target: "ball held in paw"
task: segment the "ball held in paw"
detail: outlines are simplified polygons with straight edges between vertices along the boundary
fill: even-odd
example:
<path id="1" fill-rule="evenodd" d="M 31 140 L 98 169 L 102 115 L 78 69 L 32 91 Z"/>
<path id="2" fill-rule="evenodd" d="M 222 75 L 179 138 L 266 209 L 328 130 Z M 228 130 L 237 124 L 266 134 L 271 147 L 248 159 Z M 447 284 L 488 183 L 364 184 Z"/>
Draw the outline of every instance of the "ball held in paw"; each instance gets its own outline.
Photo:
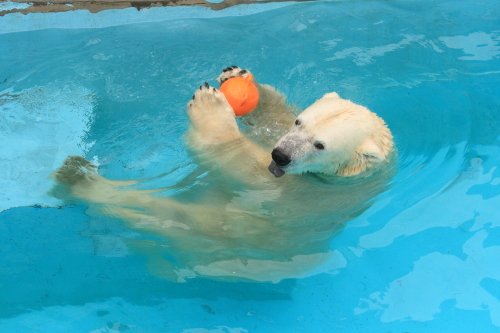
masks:
<path id="1" fill-rule="evenodd" d="M 232 108 L 236 116 L 243 116 L 253 111 L 257 107 L 259 100 L 259 92 L 251 74 L 245 77 L 234 77 L 229 79 L 222 83 L 220 90 L 224 95 Z"/>

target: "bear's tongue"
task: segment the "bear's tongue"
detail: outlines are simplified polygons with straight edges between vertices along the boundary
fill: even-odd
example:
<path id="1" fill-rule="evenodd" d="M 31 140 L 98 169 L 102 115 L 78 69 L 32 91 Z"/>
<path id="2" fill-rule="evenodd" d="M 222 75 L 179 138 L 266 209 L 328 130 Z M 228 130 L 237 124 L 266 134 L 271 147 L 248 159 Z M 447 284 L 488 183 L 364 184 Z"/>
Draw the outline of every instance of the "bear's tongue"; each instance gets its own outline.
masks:
<path id="1" fill-rule="evenodd" d="M 285 173 L 276 163 L 273 159 L 268 167 L 268 170 L 277 177 L 280 177 L 284 175 Z"/>

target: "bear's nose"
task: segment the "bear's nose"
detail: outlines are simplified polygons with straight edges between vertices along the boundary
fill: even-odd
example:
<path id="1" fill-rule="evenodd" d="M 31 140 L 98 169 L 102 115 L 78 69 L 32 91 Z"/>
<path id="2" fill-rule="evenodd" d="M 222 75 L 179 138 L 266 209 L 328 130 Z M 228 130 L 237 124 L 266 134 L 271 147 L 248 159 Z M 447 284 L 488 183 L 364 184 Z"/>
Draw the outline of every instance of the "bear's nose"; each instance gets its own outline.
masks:
<path id="1" fill-rule="evenodd" d="M 288 155 L 278 148 L 274 148 L 272 152 L 272 159 L 280 166 L 284 166 L 288 165 L 291 161 L 291 159 Z"/>

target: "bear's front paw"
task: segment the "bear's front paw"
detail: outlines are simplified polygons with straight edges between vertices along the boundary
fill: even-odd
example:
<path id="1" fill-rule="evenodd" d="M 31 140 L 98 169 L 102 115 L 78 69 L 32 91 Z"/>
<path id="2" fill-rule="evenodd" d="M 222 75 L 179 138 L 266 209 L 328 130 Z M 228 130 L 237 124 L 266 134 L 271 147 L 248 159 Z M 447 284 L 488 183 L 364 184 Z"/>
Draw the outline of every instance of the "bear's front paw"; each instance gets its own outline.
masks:
<path id="1" fill-rule="evenodd" d="M 246 77 L 250 75 L 251 75 L 250 71 L 243 69 L 240 68 L 236 66 L 231 66 L 224 69 L 217 79 L 218 83 L 221 84 L 227 80 L 234 77 Z"/>
<path id="2" fill-rule="evenodd" d="M 193 96 L 192 100 L 188 104 L 188 114 L 190 118 L 192 131 L 197 135 L 198 139 L 202 140 L 206 144 L 216 144 L 226 142 L 241 137 L 235 118 L 235 114 L 222 93 L 217 89 L 206 83 L 198 89 Z"/>

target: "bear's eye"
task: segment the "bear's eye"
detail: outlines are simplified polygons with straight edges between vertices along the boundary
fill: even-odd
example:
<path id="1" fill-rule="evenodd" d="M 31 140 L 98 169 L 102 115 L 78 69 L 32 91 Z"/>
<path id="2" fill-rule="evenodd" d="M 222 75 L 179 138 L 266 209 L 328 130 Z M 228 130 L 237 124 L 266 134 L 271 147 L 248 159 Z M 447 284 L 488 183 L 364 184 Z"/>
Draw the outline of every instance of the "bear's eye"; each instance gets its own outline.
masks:
<path id="1" fill-rule="evenodd" d="M 301 121 L 298 119 L 295 120 L 295 125 L 298 126 L 302 125 L 301 124 Z"/>
<path id="2" fill-rule="evenodd" d="M 319 150 L 323 150 L 325 148 L 323 144 L 320 142 L 316 141 L 314 144 L 314 147 Z"/>

